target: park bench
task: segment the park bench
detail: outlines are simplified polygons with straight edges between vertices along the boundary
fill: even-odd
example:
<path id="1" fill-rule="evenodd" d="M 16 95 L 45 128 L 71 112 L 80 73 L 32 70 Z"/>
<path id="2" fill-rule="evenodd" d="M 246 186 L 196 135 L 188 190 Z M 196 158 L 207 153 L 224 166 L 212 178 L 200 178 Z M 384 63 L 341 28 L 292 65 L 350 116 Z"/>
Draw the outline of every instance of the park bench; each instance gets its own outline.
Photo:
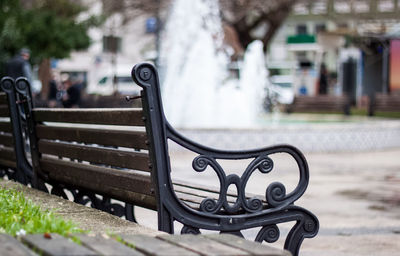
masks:
<path id="1" fill-rule="evenodd" d="M 372 116 L 377 112 L 400 112 L 400 95 L 398 94 L 383 94 L 379 93 L 374 95 L 375 96 L 371 98 L 369 108 L 369 115 Z"/>
<path id="2" fill-rule="evenodd" d="M 132 205 L 158 210 L 158 230 L 174 233 L 174 221 L 183 224 L 181 234 L 200 234 L 202 229 L 218 231 L 243 236 L 240 231 L 253 228 L 260 228 L 255 240 L 259 242 L 266 241 L 270 243 L 277 241 L 280 235 L 278 223 L 294 222 L 293 226 L 286 237 L 284 248 L 297 255 L 304 238 L 312 238 L 317 234 L 319 227 L 318 220 L 311 212 L 293 204 L 305 193 L 309 180 L 309 172 L 307 163 L 302 153 L 297 149 L 289 145 L 279 145 L 247 151 L 229 151 L 212 149 L 185 138 L 168 123 L 164 115 L 161 99 L 157 71 L 151 64 L 140 64 L 133 67 L 132 76 L 136 83 L 143 88 L 141 94 L 142 108 L 112 109 L 47 109 L 33 108 L 28 82 L 24 79 L 17 79 L 15 87 L 18 96 L 23 103 L 28 129 L 34 174 L 33 185 L 44 190 L 48 187 L 45 183 L 52 186 L 51 193 L 65 197 L 70 193 L 75 202 L 86 204 L 90 203 L 95 207 L 134 220 Z M 297 165 L 299 173 L 298 185 L 289 193 L 281 182 L 273 182 L 266 187 L 266 196 L 262 199 L 250 196 L 246 191 L 247 182 L 252 174 L 259 171 L 264 175 L 274 170 L 274 164 L 270 156 L 281 152 L 293 158 Z M 192 165 L 194 171 L 201 172 L 208 168 L 214 171 L 219 180 L 220 187 L 216 190 L 210 187 L 193 185 L 193 181 L 176 182 L 171 179 L 171 168 L 168 150 L 168 141 L 173 141 L 197 155 L 193 160 Z M 252 160 L 241 176 L 234 174 L 227 175 L 218 160 L 242 160 Z M 228 189 L 231 185 L 236 187 L 238 193 L 231 193 Z M 125 208 L 111 200 L 115 199 L 125 202 Z"/>
<path id="3" fill-rule="evenodd" d="M 316 113 L 321 112 L 334 112 L 343 113 L 349 116 L 350 112 L 350 103 L 348 97 L 344 95 L 342 96 L 323 95 L 311 96 L 306 96 L 302 95 L 300 96 L 296 96 L 292 104 L 288 105 L 286 110 L 288 113 L 303 112 L 312 112 Z"/>
<path id="4" fill-rule="evenodd" d="M 0 87 L 0 176 L 2 177 L 6 176 L 10 179 L 17 181 L 25 185 L 30 184 L 33 174 L 32 168 L 25 155 L 25 143 L 22 129 L 23 129 L 22 125 L 20 121 L 20 116 L 18 112 L 20 109 L 16 103 L 17 101 L 15 92 L 13 86 L 15 81 L 11 78 L 5 78 L 1 80 Z M 16 134 L 19 136 L 14 136 Z"/>

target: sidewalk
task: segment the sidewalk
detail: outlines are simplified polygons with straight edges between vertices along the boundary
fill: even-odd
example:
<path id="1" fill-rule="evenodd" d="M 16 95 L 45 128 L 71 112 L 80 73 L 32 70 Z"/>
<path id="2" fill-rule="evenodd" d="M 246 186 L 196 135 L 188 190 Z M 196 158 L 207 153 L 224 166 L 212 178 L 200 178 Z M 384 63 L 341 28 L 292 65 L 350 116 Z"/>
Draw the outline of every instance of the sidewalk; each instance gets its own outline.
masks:
<path id="1" fill-rule="evenodd" d="M 305 154 L 309 164 L 310 172 L 310 181 L 309 186 L 303 197 L 298 200 L 296 204 L 310 210 L 320 219 L 320 233 L 314 239 L 305 239 L 301 251 L 302 256 L 330 255 L 335 256 L 359 256 L 372 255 L 381 256 L 398 255 L 400 248 L 400 148 L 377 152 L 339 153 L 313 153 Z M 276 181 L 283 181 L 288 193 L 294 188 L 298 178 L 294 163 L 290 158 L 280 155 L 272 158 L 274 162 L 274 170 L 268 175 L 257 174 L 249 180 L 248 192 L 265 195 L 266 184 Z M 171 156 L 173 176 L 180 179 L 191 178 L 197 182 L 217 186 L 215 174 L 210 170 L 200 173 L 193 171 L 190 164 L 195 155 L 184 153 L 178 153 Z M 230 161 L 220 161 L 222 167 L 232 173 L 241 174 L 248 162 L 239 165 Z M 282 237 L 286 234 L 289 227 L 284 225 L 281 229 Z M 283 244 L 283 239 L 280 239 L 279 243 Z"/>
<path id="2" fill-rule="evenodd" d="M 400 247 L 400 148 L 378 152 L 316 154 L 318 153 L 306 154 L 310 169 L 310 184 L 302 198 L 298 200 L 296 204 L 310 210 L 320 219 L 320 231 L 316 238 L 304 240 L 301 251 L 301 256 L 363 256 L 367 255 L 382 256 L 398 255 Z M 103 212 L 60 199 L 54 196 L 21 186 L 26 195 L 44 208 L 51 208 L 64 218 L 79 223 L 81 228 L 91 230 L 96 233 L 102 233 L 106 231 L 116 233 L 158 235 L 156 212 L 140 208 L 136 208 L 136 216 L 140 223 L 148 228 L 123 220 Z M 282 155 L 272 157 L 275 165 L 274 170 L 268 175 L 257 174 L 249 180 L 248 192 L 260 194 L 265 194 L 266 184 L 276 181 L 282 181 L 285 185 L 288 193 L 292 190 L 297 182 L 298 176 L 294 163 L 291 159 Z M 215 173 L 210 170 L 200 173 L 193 171 L 191 164 L 195 155 L 179 152 L 171 155 L 171 160 L 173 167 L 173 177 L 181 179 L 190 178 L 195 181 L 204 184 L 218 186 Z M 230 161 L 221 161 L 220 164 L 230 173 L 241 173 L 250 161 L 239 164 Z M 283 248 L 284 238 L 291 225 L 280 225 L 281 231 L 281 238 L 274 246 Z M 1 180 L 0 185 L 8 187 L 20 187 L 15 183 Z M 255 236 L 257 230 L 250 230 L 244 235 Z"/>

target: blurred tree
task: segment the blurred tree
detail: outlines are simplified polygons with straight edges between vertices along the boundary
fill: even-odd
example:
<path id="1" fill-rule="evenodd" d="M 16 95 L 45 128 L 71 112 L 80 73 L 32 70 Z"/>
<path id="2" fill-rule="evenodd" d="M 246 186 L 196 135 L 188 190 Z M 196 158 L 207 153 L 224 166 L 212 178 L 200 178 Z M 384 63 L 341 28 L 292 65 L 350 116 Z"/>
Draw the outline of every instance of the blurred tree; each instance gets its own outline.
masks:
<path id="1" fill-rule="evenodd" d="M 147 13 L 153 14 L 157 16 L 159 10 L 167 5 L 172 0 L 117 0 L 119 1 L 111 0 L 102 0 L 104 13 L 109 16 L 115 13 L 118 13 L 122 15 L 123 19 L 122 23 L 123 25 L 140 15 Z"/>
<path id="2" fill-rule="evenodd" d="M 219 0 L 220 2 L 221 15 L 223 20 L 225 33 L 230 37 L 231 43 L 237 53 L 244 50 L 251 42 L 257 39 L 261 40 L 264 44 L 264 51 L 266 51 L 270 41 L 290 13 L 292 7 L 298 0 Z"/>
<path id="3" fill-rule="evenodd" d="M 20 26 L 21 20 L 21 8 L 18 1 L 14 1 L 10 0 L 6 1 L 2 0 L 0 3 L 0 75 L 4 75 L 4 63 L 14 55 L 18 52 L 18 51 L 23 45 L 23 37 Z"/>
<path id="4" fill-rule="evenodd" d="M 0 19 L 1 38 L 0 46 L 7 37 L 2 35 L 4 34 L 14 39 L 8 43 L 14 46 L 8 46 L 7 51 L 13 53 L 22 46 L 29 48 L 31 50 L 32 62 L 39 63 L 39 78 L 42 83 L 41 97 L 46 100 L 48 92 L 48 85 L 51 78 L 50 58 L 63 58 L 68 57 L 71 51 L 85 49 L 90 45 L 90 39 L 87 33 L 90 26 L 99 25 L 102 21 L 101 17 L 89 16 L 87 19 L 78 21 L 78 15 L 87 9 L 77 0 L 6 0 L 1 2 L 5 5 L 6 9 L 3 8 L 2 11 L 10 9 L 6 18 L 3 27 Z M 9 35 L 8 27 L 13 27 L 14 35 Z"/>
<path id="5" fill-rule="evenodd" d="M 224 26 L 225 38 L 234 49 L 237 55 L 241 55 L 248 45 L 253 41 L 257 39 L 261 40 L 264 44 L 264 50 L 266 51 L 270 41 L 290 13 L 293 5 L 299 0 L 219 0 L 221 15 Z M 122 0 L 118 1 L 112 0 L 102 0 L 104 12 L 109 15 L 116 13 L 122 14 L 124 24 L 131 19 L 136 17 L 141 14 L 146 13 L 157 13 L 173 1 L 169 0 Z"/>

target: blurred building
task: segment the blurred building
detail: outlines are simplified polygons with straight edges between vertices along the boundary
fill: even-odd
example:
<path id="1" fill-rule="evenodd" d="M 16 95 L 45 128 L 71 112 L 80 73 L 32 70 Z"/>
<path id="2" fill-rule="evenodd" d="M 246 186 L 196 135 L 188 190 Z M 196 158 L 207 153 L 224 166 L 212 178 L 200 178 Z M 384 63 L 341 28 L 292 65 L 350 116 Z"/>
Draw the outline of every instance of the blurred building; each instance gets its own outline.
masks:
<path id="1" fill-rule="evenodd" d="M 131 69 L 135 63 L 147 60 L 154 60 L 156 53 L 155 21 L 154 14 L 150 13 L 145 13 L 132 15 L 133 18 L 128 20 L 120 13 L 116 12 L 108 15 L 106 20 L 101 27 L 90 29 L 89 34 L 92 40 L 92 44 L 87 50 L 72 53 L 70 58 L 53 62 L 53 67 L 61 74 L 67 73 L 71 76 L 79 76 L 84 82 L 87 93 L 109 95 L 116 91 L 126 94 L 134 93 L 137 88 L 131 89 L 133 85 L 130 76 Z M 106 6 L 103 4 L 107 1 L 96 0 L 82 0 L 83 3 L 89 7 L 88 11 L 81 16 L 97 15 L 104 14 Z"/>
<path id="2" fill-rule="evenodd" d="M 400 36 L 400 0 L 321 0 L 313 1 L 307 0 L 301 0 L 293 7 L 293 12 L 277 34 L 269 49 L 268 64 L 272 74 L 279 74 L 279 66 L 287 68 L 280 73 L 292 76 L 293 86 L 296 94 L 316 95 L 318 91 L 319 74 L 321 65 L 325 64 L 328 70 L 328 93 L 340 95 L 345 93 L 355 101 L 361 101 L 364 95 L 370 95 L 376 92 L 386 93 L 400 88 L 393 85 L 399 83 L 394 81 L 393 72 L 400 72 L 397 67 L 393 67 L 394 61 L 390 62 L 391 56 L 396 54 L 395 42 Z"/>

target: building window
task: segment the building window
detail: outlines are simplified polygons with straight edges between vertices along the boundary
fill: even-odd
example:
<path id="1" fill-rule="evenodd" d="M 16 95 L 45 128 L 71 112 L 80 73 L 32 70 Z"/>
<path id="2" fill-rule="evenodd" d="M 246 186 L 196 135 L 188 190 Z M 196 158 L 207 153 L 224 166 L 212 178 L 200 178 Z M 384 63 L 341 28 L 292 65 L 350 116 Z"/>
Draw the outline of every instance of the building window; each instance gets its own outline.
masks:
<path id="1" fill-rule="evenodd" d="M 301 25 L 297 25 L 296 30 L 297 34 L 300 35 L 305 35 L 309 34 L 307 32 L 307 26 L 304 24 L 299 24 Z"/>
<path id="2" fill-rule="evenodd" d="M 322 14 L 326 14 L 327 12 L 327 0 L 321 0 L 319 1 L 315 1 L 312 6 L 312 14 L 317 15 Z"/>
<path id="3" fill-rule="evenodd" d="M 315 27 L 315 33 L 317 34 L 321 32 L 325 32 L 326 30 L 326 25 L 324 24 L 317 24 Z"/>
<path id="4" fill-rule="evenodd" d="M 294 5 L 293 10 L 294 14 L 297 15 L 305 15 L 309 14 L 309 12 L 308 5 L 305 3 L 298 3 Z"/>
<path id="5" fill-rule="evenodd" d="M 395 8 L 395 4 L 393 0 L 380 0 L 379 2 L 378 0 L 378 5 L 377 7 L 379 12 L 393 12 Z"/>
<path id="6" fill-rule="evenodd" d="M 353 9 L 355 13 L 368 13 L 370 10 L 370 1 L 363 0 L 359 1 L 361 0 L 353 2 Z"/>
<path id="7" fill-rule="evenodd" d="M 103 51 L 105 52 L 109 52 L 114 53 L 121 52 L 121 43 L 122 39 L 120 37 L 112 36 L 103 36 Z"/>
<path id="8" fill-rule="evenodd" d="M 349 1 L 335 1 L 334 4 L 334 8 L 335 12 L 340 13 L 350 13 L 351 11 L 351 2 Z"/>

